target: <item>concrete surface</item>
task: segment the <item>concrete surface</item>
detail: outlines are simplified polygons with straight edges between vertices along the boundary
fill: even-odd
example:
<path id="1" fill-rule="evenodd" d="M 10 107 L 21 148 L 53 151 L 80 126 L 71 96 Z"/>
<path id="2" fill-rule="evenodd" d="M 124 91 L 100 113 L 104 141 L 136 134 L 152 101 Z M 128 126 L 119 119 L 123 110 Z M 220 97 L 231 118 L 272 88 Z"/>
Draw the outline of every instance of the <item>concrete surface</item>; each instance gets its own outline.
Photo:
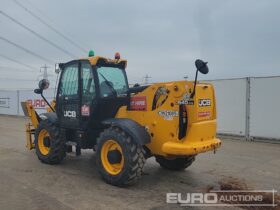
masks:
<path id="1" fill-rule="evenodd" d="M 219 189 L 219 181 L 229 178 L 233 178 L 247 184 L 251 189 L 260 190 L 269 190 L 273 189 L 280 190 L 280 145 L 263 143 L 248 142 L 228 139 L 223 141 L 221 149 L 214 155 L 212 152 L 199 155 L 191 167 L 181 172 L 171 172 L 163 169 L 151 158 L 147 160 L 144 170 L 144 175 L 139 183 L 129 188 L 117 188 L 104 183 L 96 170 L 95 153 L 89 150 L 83 151 L 83 155 L 78 158 L 70 153 L 62 164 L 54 166 L 43 164 L 36 158 L 35 151 L 28 151 L 25 147 L 25 139 L 24 124 L 28 119 L 16 117 L 0 116 L 0 209 L 38 209 L 42 210 L 51 209 L 171 209 L 186 209 L 176 204 L 166 204 L 166 192 L 173 192 L 187 193 L 192 192 L 205 192 L 210 188 Z M 199 209 L 199 207 L 193 207 L 190 209 Z"/>

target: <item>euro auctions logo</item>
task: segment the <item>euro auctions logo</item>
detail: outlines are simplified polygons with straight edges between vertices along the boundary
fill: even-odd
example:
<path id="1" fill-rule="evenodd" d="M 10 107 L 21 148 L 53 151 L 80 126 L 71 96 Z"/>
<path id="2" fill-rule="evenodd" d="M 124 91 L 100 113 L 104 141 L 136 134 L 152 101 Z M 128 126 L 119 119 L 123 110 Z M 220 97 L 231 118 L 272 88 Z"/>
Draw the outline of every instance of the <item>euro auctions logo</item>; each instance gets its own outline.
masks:
<path id="1" fill-rule="evenodd" d="M 184 194 L 180 193 L 167 193 L 166 198 L 166 202 L 169 203 L 178 203 L 182 205 L 186 205 L 190 206 L 194 204 L 216 204 L 218 201 L 218 195 L 215 193 L 188 193 Z"/>
<path id="2" fill-rule="evenodd" d="M 252 207 L 270 207 L 272 208 L 277 206 L 275 195 L 277 191 L 273 190 L 251 190 L 253 191 L 245 190 L 239 190 L 241 191 L 233 190 L 223 190 L 215 191 L 213 190 L 207 193 L 166 193 L 166 202 L 169 204 L 179 204 L 182 206 L 190 207 L 191 206 L 224 206 L 222 207 L 228 206 L 243 207 L 241 206 Z"/>

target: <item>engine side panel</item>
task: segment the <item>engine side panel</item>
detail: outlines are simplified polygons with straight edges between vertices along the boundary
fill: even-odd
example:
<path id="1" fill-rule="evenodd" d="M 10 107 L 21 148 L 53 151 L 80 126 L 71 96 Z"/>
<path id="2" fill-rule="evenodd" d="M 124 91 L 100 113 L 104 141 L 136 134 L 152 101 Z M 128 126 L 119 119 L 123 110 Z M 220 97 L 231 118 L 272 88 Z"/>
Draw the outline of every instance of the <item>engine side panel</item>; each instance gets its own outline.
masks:
<path id="1" fill-rule="evenodd" d="M 153 154 L 166 156 L 191 155 L 215 149 L 220 146 L 220 141 L 216 137 L 216 107 L 215 102 L 214 89 L 211 84 L 198 84 L 196 88 L 196 93 L 193 99 L 188 98 L 193 89 L 193 82 L 183 81 L 176 81 L 178 82 L 162 83 L 158 83 L 150 86 L 141 92 L 131 96 L 132 97 L 137 96 L 147 97 L 141 104 L 146 103 L 146 110 L 128 110 L 125 106 L 120 108 L 115 118 L 129 118 L 139 123 L 140 125 L 145 126 L 151 136 L 151 143 L 146 145 Z M 178 138 L 179 128 L 179 104 L 183 104 L 186 106 L 188 122 L 186 136 L 181 139 Z"/>

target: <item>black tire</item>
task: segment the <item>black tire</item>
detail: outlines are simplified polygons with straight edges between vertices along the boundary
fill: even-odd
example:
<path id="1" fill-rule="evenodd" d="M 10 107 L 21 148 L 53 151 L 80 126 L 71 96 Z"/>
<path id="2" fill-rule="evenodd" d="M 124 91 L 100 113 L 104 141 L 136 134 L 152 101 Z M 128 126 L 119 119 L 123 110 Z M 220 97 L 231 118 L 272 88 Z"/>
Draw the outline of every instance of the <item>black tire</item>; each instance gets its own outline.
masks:
<path id="1" fill-rule="evenodd" d="M 125 132 L 117 127 L 110 127 L 102 132 L 97 142 L 97 152 L 96 150 L 97 165 L 99 172 L 104 180 L 108 183 L 112 185 L 119 186 L 126 186 L 134 184 L 141 178 L 142 172 L 143 167 L 145 163 L 145 158 L 144 156 L 145 152 L 142 146 L 138 144 Z M 122 158 L 124 158 L 124 165 L 119 173 L 115 175 L 110 174 L 104 167 L 103 165 L 101 156 L 102 148 L 105 142 L 110 141 L 108 140 L 113 140 L 118 143 L 122 150 Z"/>
<path id="2" fill-rule="evenodd" d="M 57 164 L 59 163 L 65 158 L 66 154 L 66 148 L 65 141 L 60 136 L 59 128 L 53 123 L 46 119 L 47 120 L 42 120 L 39 124 L 35 132 L 35 139 L 34 144 L 35 142 L 35 148 L 38 159 L 47 164 Z M 42 130 L 46 130 L 50 136 L 49 141 L 50 141 L 49 150 L 48 154 L 42 154 L 39 147 L 38 143 L 38 139 L 39 135 Z"/>
<path id="3" fill-rule="evenodd" d="M 195 156 L 191 156 L 182 158 L 168 159 L 164 157 L 160 156 L 158 156 L 157 155 L 156 160 L 160 165 L 162 167 L 169 170 L 174 170 L 176 171 L 183 170 L 190 166 L 195 160 Z"/>

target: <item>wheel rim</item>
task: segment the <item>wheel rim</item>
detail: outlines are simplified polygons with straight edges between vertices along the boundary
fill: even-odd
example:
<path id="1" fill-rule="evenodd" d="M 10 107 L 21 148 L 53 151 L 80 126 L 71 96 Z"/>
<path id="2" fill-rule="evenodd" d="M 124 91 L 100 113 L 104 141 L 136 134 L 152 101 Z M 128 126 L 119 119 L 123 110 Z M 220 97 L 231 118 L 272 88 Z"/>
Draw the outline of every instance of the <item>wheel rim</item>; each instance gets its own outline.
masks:
<path id="1" fill-rule="evenodd" d="M 103 145 L 101 151 L 101 158 L 102 164 L 104 168 L 108 173 L 112 175 L 116 175 L 120 173 L 122 171 L 124 164 L 124 158 L 121 146 L 114 140 L 107 140 Z M 114 151 L 116 150 L 120 153 L 121 157 L 121 159 L 119 163 L 110 163 L 109 158 L 108 160 L 108 155 L 110 152 Z"/>
<path id="2" fill-rule="evenodd" d="M 50 150 L 50 147 L 45 145 L 44 139 L 47 138 L 51 137 L 50 136 L 47 130 L 43 129 L 42 129 L 39 134 L 38 139 L 38 147 L 40 151 L 41 154 L 44 155 L 48 155 Z"/>

